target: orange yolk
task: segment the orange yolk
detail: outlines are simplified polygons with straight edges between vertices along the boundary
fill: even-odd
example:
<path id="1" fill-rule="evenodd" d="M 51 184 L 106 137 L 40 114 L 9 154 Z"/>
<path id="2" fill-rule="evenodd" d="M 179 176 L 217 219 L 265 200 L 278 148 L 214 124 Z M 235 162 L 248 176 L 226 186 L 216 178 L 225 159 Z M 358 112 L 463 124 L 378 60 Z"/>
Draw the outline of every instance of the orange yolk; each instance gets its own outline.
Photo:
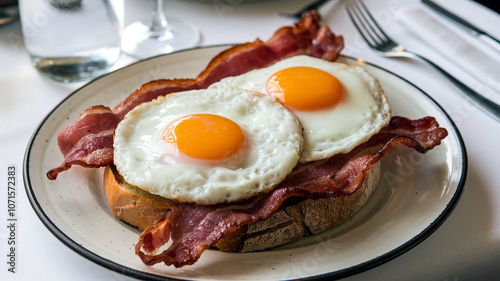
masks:
<path id="1" fill-rule="evenodd" d="M 322 70 L 309 67 L 293 67 L 281 70 L 272 75 L 268 80 L 266 85 L 266 89 L 269 94 L 275 97 L 283 104 L 299 110 L 310 111 L 329 108 L 337 104 L 343 98 L 343 87 L 341 83 L 336 77 Z"/>
<path id="2" fill-rule="evenodd" d="M 231 155 L 240 149 L 244 143 L 244 134 L 240 126 L 227 118 L 216 115 L 208 114 L 192 114 L 177 120 L 167 127 L 163 135 L 163 139 L 167 142 L 171 143 L 181 152 L 191 157 L 206 160 L 219 160 Z"/>

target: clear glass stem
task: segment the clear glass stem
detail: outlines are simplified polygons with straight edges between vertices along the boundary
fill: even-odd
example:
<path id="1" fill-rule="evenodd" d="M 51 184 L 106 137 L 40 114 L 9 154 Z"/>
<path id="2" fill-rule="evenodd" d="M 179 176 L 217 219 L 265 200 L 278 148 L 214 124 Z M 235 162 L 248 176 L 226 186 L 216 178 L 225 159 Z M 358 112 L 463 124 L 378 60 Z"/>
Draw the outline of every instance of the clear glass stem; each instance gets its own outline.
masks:
<path id="1" fill-rule="evenodd" d="M 154 35 L 160 36 L 169 31 L 168 24 L 167 20 L 163 11 L 163 0 L 157 0 L 156 8 L 155 11 L 154 16 L 151 23 L 150 30 Z"/>
<path id="2" fill-rule="evenodd" d="M 198 28 L 190 22 L 170 17 L 167 21 L 163 8 L 164 5 L 163 0 L 156 0 L 155 8 L 152 13 L 143 18 L 129 24 L 124 29 L 122 35 L 122 49 L 124 53 L 139 58 L 144 58 L 169 53 L 183 49 L 193 47 L 199 44 L 200 36 Z"/>

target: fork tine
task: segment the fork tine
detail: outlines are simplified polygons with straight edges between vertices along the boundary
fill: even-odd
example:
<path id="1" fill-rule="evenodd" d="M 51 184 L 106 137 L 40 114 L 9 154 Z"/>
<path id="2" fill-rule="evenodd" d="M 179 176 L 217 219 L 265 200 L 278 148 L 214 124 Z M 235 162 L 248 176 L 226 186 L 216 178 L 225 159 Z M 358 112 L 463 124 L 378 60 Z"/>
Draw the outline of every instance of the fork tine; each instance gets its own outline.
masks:
<path id="1" fill-rule="evenodd" d="M 360 0 L 358 3 L 361 4 L 358 6 L 362 7 L 365 13 L 371 20 L 373 24 L 372 26 L 371 24 L 372 29 L 377 34 L 382 34 L 385 38 L 385 40 L 389 41 L 393 41 L 384 31 L 383 29 L 375 19 L 369 11 L 364 2 Z M 373 25 L 374 26 L 377 28 L 378 32 L 378 33 L 373 29 Z M 382 38 L 381 38 L 382 40 L 384 39 Z"/>
<path id="2" fill-rule="evenodd" d="M 347 3 L 345 7 L 349 17 L 353 23 L 355 27 L 363 38 L 370 46 L 370 47 L 374 48 L 374 46 L 371 42 L 374 41 L 374 39 L 369 32 L 366 33 L 367 30 L 365 25 L 358 15 L 357 11 L 355 11 L 353 6 L 352 2 L 348 3 Z M 369 35 L 371 38 L 371 40 L 365 35 L 365 33 Z"/>
<path id="3" fill-rule="evenodd" d="M 375 49 L 379 49 L 383 45 L 390 44 L 394 44 L 394 41 L 386 34 L 372 15 L 366 6 L 363 1 L 354 1 L 349 2 L 346 6 L 347 13 L 356 28 L 369 46 Z"/>
<path id="4" fill-rule="evenodd" d="M 356 12 L 357 16 L 364 28 L 364 29 L 368 34 L 375 44 L 377 44 L 377 42 L 383 41 L 383 39 L 379 34 L 378 29 L 377 31 L 376 27 L 380 27 L 375 23 L 375 28 L 371 21 L 373 21 L 373 17 L 368 13 L 368 18 L 365 14 L 367 13 L 366 6 L 362 4 L 362 1 L 354 1 L 353 5 Z"/>

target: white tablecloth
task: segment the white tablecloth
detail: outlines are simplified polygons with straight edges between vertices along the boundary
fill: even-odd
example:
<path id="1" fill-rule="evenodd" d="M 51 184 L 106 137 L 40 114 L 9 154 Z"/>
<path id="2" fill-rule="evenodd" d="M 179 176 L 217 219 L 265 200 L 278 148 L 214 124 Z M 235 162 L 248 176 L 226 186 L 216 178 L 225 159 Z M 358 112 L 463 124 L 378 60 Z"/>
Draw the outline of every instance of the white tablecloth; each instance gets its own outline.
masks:
<path id="1" fill-rule="evenodd" d="M 344 36 L 346 44 L 343 54 L 358 57 L 397 73 L 430 94 L 449 113 L 461 132 L 467 148 L 469 160 L 468 175 L 464 193 L 454 212 L 434 234 L 410 251 L 380 266 L 346 279 L 350 280 L 491 280 L 500 275 L 500 171 L 498 167 L 500 136 L 500 124 L 470 103 L 450 84 L 431 70 L 416 63 L 379 57 L 364 44 L 349 20 L 340 2 L 332 1 L 320 9 L 324 24 L 328 24 L 333 31 Z M 41 76 L 30 64 L 28 56 L 22 44 L 20 22 L 0 26 L 0 162 L 0 182 L 3 187 L 0 192 L 0 216 L 3 220 L 0 233 L 0 280 L 131 280 L 131 278 L 97 265 L 74 252 L 65 246 L 45 228 L 31 207 L 22 183 L 23 156 L 29 139 L 41 120 L 64 98 L 84 83 L 62 84 L 50 81 Z M 292 20 L 276 15 L 281 11 L 293 11 L 303 6 L 302 1 L 287 0 L 271 1 L 250 0 L 240 1 L 225 1 L 192 0 L 188 1 L 165 1 L 166 16 L 173 15 L 190 20 L 200 28 L 202 35 L 201 45 L 210 45 L 251 41 L 258 37 L 266 40 L 279 27 L 292 24 Z M 396 15 L 405 7 L 421 6 L 420 1 L 378 0 L 369 2 L 370 7 L 391 35 L 415 51 L 427 56 L 476 89 L 481 90 L 484 86 L 428 45 L 413 36 L 397 22 Z M 15 166 L 17 171 L 17 228 L 16 237 L 17 247 L 16 274 L 7 271 L 9 231 L 7 217 L 7 174 L 9 166 Z M 473 2 L 440 0 L 451 9 L 500 39 L 500 17 Z M 154 1 L 127 1 L 125 3 L 125 24 L 149 13 Z M 122 67 L 135 60 L 123 54 L 115 68 Z M 449 26 L 480 47 L 484 47 L 455 26 Z M 491 52 L 492 58 L 499 54 Z M 496 99 L 500 93 L 493 93 Z"/>

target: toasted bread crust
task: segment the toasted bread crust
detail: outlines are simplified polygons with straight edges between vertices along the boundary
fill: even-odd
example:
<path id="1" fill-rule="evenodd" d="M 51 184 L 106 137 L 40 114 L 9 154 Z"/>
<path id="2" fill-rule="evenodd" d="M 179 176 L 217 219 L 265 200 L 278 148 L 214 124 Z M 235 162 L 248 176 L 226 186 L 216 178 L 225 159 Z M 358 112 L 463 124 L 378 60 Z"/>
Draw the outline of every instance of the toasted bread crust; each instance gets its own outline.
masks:
<path id="1" fill-rule="evenodd" d="M 316 234 L 347 220 L 363 206 L 364 206 L 373 193 L 378 183 L 380 175 L 380 165 L 376 164 L 370 169 L 361 189 L 349 196 L 319 199 L 308 199 L 291 205 L 279 210 L 266 220 L 243 227 L 228 235 L 216 244 L 217 248 L 222 251 L 252 252 L 267 249 L 297 240 L 308 234 Z M 115 216 L 119 219 L 143 230 L 152 227 L 155 221 L 162 218 L 170 209 L 172 201 L 159 196 L 153 195 L 125 182 L 112 165 L 105 168 L 104 177 L 104 190 L 109 204 Z"/>
<path id="2" fill-rule="evenodd" d="M 114 166 L 107 166 L 104 172 L 104 191 L 109 205 L 115 216 L 119 219 L 143 230 L 147 229 L 153 226 L 155 221 L 163 218 L 170 209 L 172 202 L 165 198 L 148 193 L 139 188 L 126 183 L 116 170 Z"/>

